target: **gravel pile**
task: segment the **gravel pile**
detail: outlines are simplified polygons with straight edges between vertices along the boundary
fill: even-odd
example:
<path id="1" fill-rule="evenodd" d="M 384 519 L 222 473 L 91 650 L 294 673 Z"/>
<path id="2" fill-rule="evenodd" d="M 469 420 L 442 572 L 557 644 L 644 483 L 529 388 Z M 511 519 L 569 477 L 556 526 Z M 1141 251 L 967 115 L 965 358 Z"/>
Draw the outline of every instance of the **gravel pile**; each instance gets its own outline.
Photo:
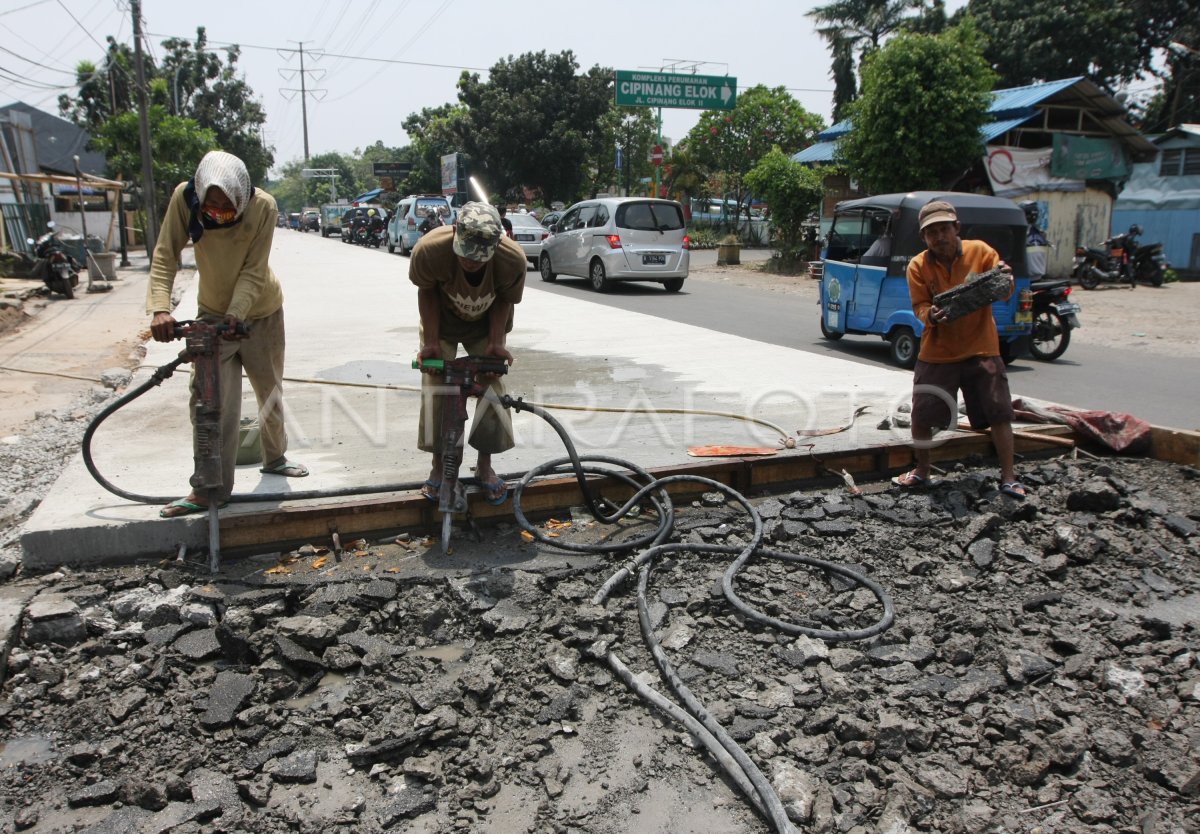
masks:
<path id="1" fill-rule="evenodd" d="M 95 386 L 68 409 L 38 412 L 35 420 L 28 425 L 22 433 L 0 438 L 0 471 L 5 475 L 0 481 L 0 579 L 8 579 L 17 569 L 20 562 L 19 538 L 22 524 L 36 508 L 57 479 L 66 463 L 79 451 L 83 435 L 91 418 L 118 393 L 113 392 L 129 382 L 129 371 L 114 369 L 104 375 L 105 387 Z"/>
<path id="2" fill-rule="evenodd" d="M 336 555 L 311 546 L 281 558 L 250 559 L 213 581 L 198 564 L 169 563 L 18 578 L 8 589 L 32 591 L 0 696 L 0 831 L 177 832 L 765 832 L 771 829 L 687 732 L 633 695 L 602 660 L 610 647 L 644 680 L 660 686 L 641 636 L 631 589 L 616 592 L 603 608 L 590 601 L 618 563 L 583 556 L 548 571 L 494 570 L 448 578 L 400 579 L 389 565 L 425 553 L 424 543 L 356 544 Z M 843 487 L 756 498 L 770 547 L 853 566 L 886 588 L 896 605 L 895 625 L 866 642 L 833 643 L 782 634 L 736 613 L 720 592 L 727 559 L 676 552 L 653 566 L 647 619 L 684 682 L 771 781 L 798 831 L 860 834 L 1017 832 L 1175 834 L 1200 830 L 1200 511 L 1200 471 L 1147 460 L 1063 459 L 1022 464 L 1031 499 L 1021 504 L 996 493 L 996 471 L 962 465 L 929 492 L 852 495 Z M 818 628 L 862 628 L 880 617 L 873 594 L 807 567 L 761 557 L 751 560 L 735 584 L 743 599 L 772 617 Z M 675 540 L 739 545 L 752 535 L 745 514 L 710 495 L 680 510 Z M 489 547 L 530 548 L 510 529 L 494 532 Z"/>

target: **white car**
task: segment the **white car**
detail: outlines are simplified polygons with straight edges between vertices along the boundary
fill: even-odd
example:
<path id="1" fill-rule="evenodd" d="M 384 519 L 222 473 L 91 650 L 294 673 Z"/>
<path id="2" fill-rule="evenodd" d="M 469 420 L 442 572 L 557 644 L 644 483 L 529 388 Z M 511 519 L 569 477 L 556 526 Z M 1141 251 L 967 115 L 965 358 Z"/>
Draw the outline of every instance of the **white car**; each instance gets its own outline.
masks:
<path id="1" fill-rule="evenodd" d="M 514 241 L 522 247 L 528 260 L 536 269 L 543 247 L 543 243 L 550 235 L 549 230 L 542 226 L 534 216 L 527 214 L 508 214 L 507 218 L 512 224 L 512 234 Z"/>
<path id="2" fill-rule="evenodd" d="M 690 263 L 689 243 L 682 205 L 675 201 L 650 198 L 597 198 L 572 205 L 551 229 L 552 233 L 543 243 L 538 266 L 543 281 L 552 282 L 561 274 L 587 278 L 593 290 L 607 292 L 615 281 L 660 282 L 669 293 L 679 291 L 688 275 Z"/>

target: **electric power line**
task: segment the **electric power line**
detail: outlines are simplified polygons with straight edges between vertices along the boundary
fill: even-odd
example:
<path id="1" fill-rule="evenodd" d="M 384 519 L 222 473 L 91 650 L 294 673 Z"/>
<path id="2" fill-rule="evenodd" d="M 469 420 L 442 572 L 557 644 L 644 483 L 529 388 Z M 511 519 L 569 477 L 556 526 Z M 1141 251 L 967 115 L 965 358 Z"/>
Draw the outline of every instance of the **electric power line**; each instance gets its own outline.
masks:
<path id="1" fill-rule="evenodd" d="M 99 42 L 92 34 L 69 9 L 63 2 L 63 0 L 57 0 L 60 7 L 67 13 L 80 29 L 84 31 L 93 42 L 103 50 L 105 49 L 104 45 Z M 89 15 L 99 4 L 103 0 L 97 0 L 97 2 L 84 16 Z"/>
<path id="2" fill-rule="evenodd" d="M 46 65 L 25 57 L 0 45 L 0 50 L 35 66 L 55 72 L 57 72 L 74 77 L 76 72 L 68 70 L 53 67 Z"/>

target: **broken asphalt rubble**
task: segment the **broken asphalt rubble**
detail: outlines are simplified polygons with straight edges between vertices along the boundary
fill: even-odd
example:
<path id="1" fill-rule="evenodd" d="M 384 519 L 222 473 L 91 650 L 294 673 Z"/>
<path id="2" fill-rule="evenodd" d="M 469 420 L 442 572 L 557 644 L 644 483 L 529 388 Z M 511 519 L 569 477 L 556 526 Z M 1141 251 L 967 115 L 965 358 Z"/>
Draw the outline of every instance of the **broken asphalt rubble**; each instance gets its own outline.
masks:
<path id="1" fill-rule="evenodd" d="M 25 600 L 0 700 L 0 831 L 310 832 L 349 831 L 757 832 L 770 830 L 688 734 L 630 693 L 598 658 L 614 645 L 643 680 L 658 686 L 628 588 L 600 608 L 589 601 L 613 568 L 612 560 L 580 557 L 553 569 L 521 570 L 529 545 L 512 526 L 501 526 L 484 543 L 511 563 L 505 569 L 471 570 L 465 553 L 460 574 L 402 578 L 385 566 L 423 552 L 421 542 L 357 543 L 338 556 L 311 546 L 282 558 L 250 559 L 216 578 L 185 562 L 18 577 L 0 588 Z M 1200 472 L 1189 467 L 1132 458 L 1060 459 L 1023 463 L 1030 499 L 1019 503 L 996 494 L 996 471 L 961 463 L 930 491 L 851 494 L 838 487 L 754 498 L 770 546 L 853 566 L 886 588 L 896 605 L 896 625 L 868 642 L 837 644 L 781 634 L 739 616 L 720 593 L 721 558 L 680 553 L 659 561 L 650 580 L 650 622 L 687 686 L 768 776 L 798 830 L 809 832 L 1129 832 L 1175 834 L 1200 830 L 1200 511 Z M 871 593 L 794 564 L 752 559 L 737 581 L 739 594 L 774 617 L 826 628 L 855 628 L 879 617 Z M 676 540 L 740 545 L 751 535 L 747 517 L 714 493 L 678 509 Z M 577 521 L 555 528 L 561 536 L 597 534 Z"/>

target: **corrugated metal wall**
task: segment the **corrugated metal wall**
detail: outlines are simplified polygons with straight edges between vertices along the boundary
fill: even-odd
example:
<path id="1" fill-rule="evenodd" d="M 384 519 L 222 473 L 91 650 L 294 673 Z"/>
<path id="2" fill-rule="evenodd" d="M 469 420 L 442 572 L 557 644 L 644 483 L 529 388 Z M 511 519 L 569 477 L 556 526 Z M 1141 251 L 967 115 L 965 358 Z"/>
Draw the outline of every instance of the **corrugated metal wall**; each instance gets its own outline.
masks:
<path id="1" fill-rule="evenodd" d="M 1191 278 L 1200 277 L 1200 209 L 1160 210 L 1114 210 L 1112 224 L 1115 231 L 1125 231 L 1133 222 L 1142 225 L 1144 232 L 1140 242 L 1145 243 L 1163 242 L 1164 254 L 1171 266 L 1184 277 Z"/>

